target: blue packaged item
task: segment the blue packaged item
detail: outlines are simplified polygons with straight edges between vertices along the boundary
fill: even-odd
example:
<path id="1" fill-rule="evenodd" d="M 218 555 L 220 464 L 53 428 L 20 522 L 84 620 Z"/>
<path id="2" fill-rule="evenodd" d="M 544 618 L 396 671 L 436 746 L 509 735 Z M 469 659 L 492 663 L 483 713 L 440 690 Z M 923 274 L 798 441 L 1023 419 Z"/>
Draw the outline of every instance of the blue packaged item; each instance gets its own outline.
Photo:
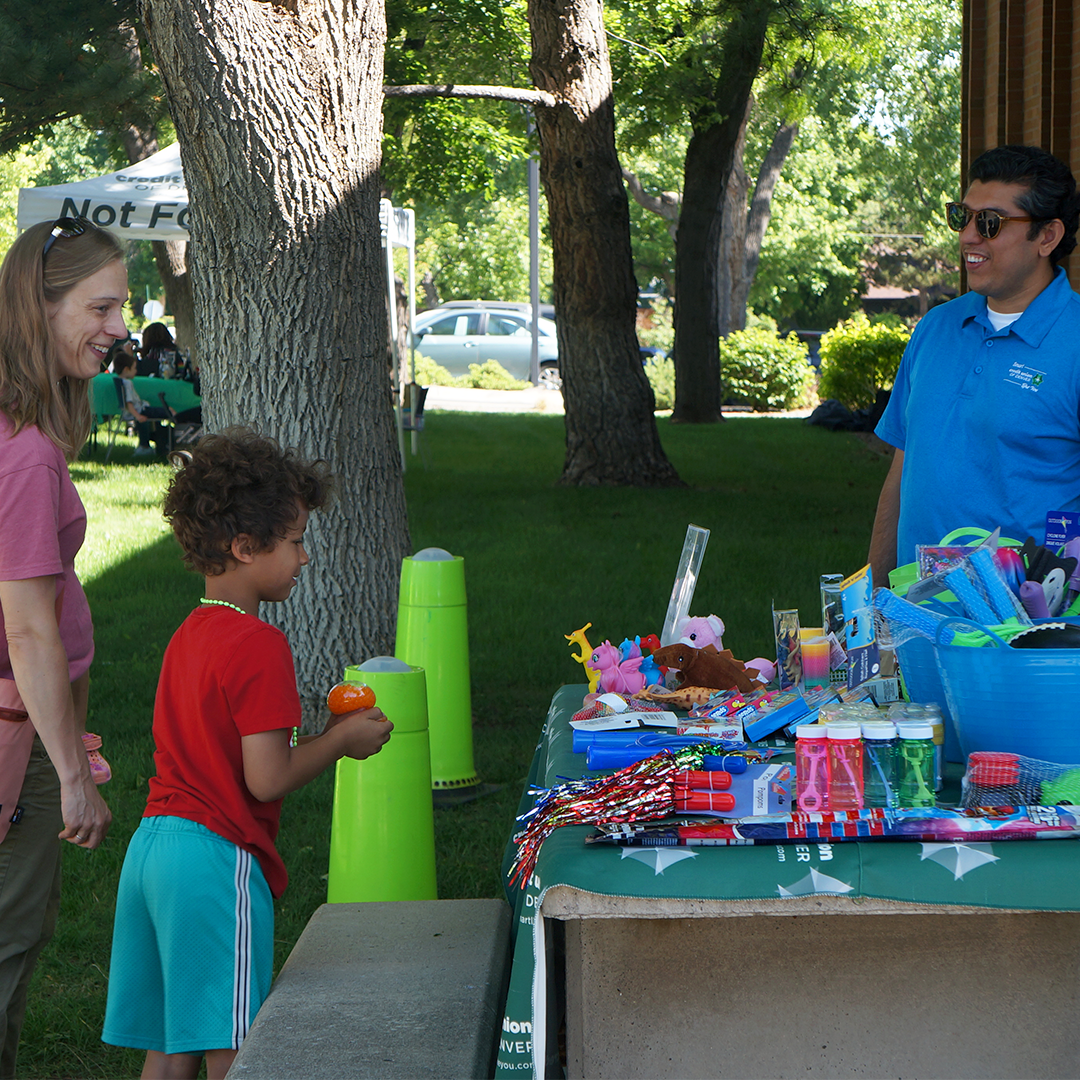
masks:
<path id="1" fill-rule="evenodd" d="M 640 736 L 634 744 L 620 746 L 614 745 L 593 744 L 586 749 L 586 767 L 590 770 L 603 770 L 623 768 L 655 755 L 664 749 L 676 750 L 700 745 L 704 740 L 699 737 L 680 737 L 657 734 Z M 717 744 L 718 749 L 733 750 L 744 749 L 746 744 Z"/>
<path id="2" fill-rule="evenodd" d="M 835 691 L 829 687 L 801 692 L 795 690 L 789 691 L 760 706 L 755 716 L 742 718 L 746 738 L 750 741 L 757 741 L 781 729 L 796 725 L 811 713 L 815 713 L 822 705 L 839 700 Z"/>

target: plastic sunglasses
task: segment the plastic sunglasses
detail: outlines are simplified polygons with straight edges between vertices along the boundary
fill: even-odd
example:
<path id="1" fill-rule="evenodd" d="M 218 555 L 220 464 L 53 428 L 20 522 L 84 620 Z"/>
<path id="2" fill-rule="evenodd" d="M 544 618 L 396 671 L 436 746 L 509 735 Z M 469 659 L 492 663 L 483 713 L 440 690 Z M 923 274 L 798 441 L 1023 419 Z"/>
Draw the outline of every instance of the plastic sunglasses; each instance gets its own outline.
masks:
<path id="1" fill-rule="evenodd" d="M 42 254 L 43 261 L 57 239 L 61 237 L 70 238 L 81 235 L 86 231 L 87 223 L 80 219 L 65 217 L 57 219 L 43 247 Z"/>
<path id="2" fill-rule="evenodd" d="M 977 231 L 984 239 L 994 239 L 1000 232 L 1002 221 L 1033 222 L 1034 218 L 1002 215 L 992 210 L 974 211 L 960 203 L 951 202 L 946 205 L 946 221 L 949 228 L 960 233 L 974 216 Z"/>

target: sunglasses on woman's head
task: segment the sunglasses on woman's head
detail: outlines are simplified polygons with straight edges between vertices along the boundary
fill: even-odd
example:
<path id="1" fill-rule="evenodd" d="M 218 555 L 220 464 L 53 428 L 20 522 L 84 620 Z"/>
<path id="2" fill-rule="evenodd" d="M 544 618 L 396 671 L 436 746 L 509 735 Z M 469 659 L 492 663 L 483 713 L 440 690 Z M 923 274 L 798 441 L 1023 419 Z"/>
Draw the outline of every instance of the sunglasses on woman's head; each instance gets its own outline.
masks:
<path id="1" fill-rule="evenodd" d="M 46 257 L 52 246 L 59 237 L 70 238 L 81 235 L 86 231 L 87 223 L 82 219 L 62 217 L 57 219 L 43 247 L 42 254 L 42 261 Z"/>
<path id="2" fill-rule="evenodd" d="M 974 217 L 977 232 L 985 239 L 994 239 L 1000 231 L 1003 221 L 1032 222 L 1035 218 L 1003 215 L 993 210 L 974 211 L 960 203 L 949 202 L 946 206 L 946 221 L 949 228 L 958 233 L 964 229 L 970 220 Z"/>

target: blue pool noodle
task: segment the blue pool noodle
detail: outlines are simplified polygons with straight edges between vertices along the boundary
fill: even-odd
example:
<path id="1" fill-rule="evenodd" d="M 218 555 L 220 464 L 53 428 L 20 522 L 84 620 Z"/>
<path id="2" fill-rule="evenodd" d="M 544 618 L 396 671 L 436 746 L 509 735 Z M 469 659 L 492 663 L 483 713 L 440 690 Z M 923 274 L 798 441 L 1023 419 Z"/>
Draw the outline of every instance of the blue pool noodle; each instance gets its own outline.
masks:
<path id="1" fill-rule="evenodd" d="M 990 551 L 984 548 L 976 551 L 969 556 L 970 563 L 985 591 L 989 602 L 993 608 L 998 623 L 1005 623 L 1008 619 L 1017 617 L 1017 610 L 1013 595 L 1004 582 Z"/>
<path id="2" fill-rule="evenodd" d="M 939 625 L 946 620 L 944 616 L 898 597 L 887 589 L 879 589 L 874 597 L 874 606 L 892 623 L 898 624 L 934 641 Z M 950 630 L 946 630 L 942 636 L 942 643 L 949 644 L 955 634 Z"/>
<path id="3" fill-rule="evenodd" d="M 946 572 L 944 579 L 949 588 L 962 604 L 969 619 L 984 626 L 990 626 L 1000 621 L 993 610 L 982 598 L 961 567 Z"/>

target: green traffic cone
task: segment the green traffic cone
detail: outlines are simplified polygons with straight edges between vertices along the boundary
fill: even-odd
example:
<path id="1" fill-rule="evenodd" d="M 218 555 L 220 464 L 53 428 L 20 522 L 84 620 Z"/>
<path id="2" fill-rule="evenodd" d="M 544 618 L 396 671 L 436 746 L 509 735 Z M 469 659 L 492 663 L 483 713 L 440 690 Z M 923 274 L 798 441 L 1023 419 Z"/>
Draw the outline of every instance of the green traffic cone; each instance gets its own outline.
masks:
<path id="1" fill-rule="evenodd" d="M 438 548 L 429 548 L 403 560 L 400 589 L 395 655 L 409 664 L 424 668 L 426 673 L 432 785 L 437 795 L 441 792 L 464 793 L 465 789 L 478 789 L 479 781 L 474 764 L 464 560 Z"/>
<path id="2" fill-rule="evenodd" d="M 437 899 L 432 798 L 425 672 L 392 657 L 379 657 L 345 669 L 344 680 L 368 684 L 376 693 L 377 705 L 394 725 L 393 733 L 379 753 L 363 761 L 343 757 L 337 762 L 328 877 L 328 903 Z"/>

